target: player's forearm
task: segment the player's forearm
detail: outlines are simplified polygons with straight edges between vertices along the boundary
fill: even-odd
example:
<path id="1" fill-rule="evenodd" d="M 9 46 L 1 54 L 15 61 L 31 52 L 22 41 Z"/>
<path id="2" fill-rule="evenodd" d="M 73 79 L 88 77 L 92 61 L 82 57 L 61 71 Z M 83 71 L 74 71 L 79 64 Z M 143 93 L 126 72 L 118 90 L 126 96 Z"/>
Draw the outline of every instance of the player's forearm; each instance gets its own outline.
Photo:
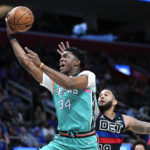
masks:
<path id="1" fill-rule="evenodd" d="M 66 75 L 52 69 L 45 65 L 44 65 L 41 70 L 45 73 L 55 82 L 59 85 L 67 89 L 71 89 L 71 79 Z"/>
<path id="2" fill-rule="evenodd" d="M 13 40 L 10 40 L 11 45 L 13 49 L 15 55 L 20 63 L 23 64 L 25 63 L 25 53 L 23 49 L 16 39 L 11 39 Z"/>
<path id="3" fill-rule="evenodd" d="M 138 121 L 135 121 L 131 130 L 136 133 L 141 134 L 150 134 L 150 123 L 142 121 L 136 120 Z"/>
<path id="4" fill-rule="evenodd" d="M 28 60 L 26 54 L 25 56 L 25 52 L 24 50 L 21 46 L 16 39 L 13 39 L 10 41 L 14 52 L 18 60 L 24 69 L 26 69 L 40 84 L 42 81 L 42 71 L 32 62 Z"/>

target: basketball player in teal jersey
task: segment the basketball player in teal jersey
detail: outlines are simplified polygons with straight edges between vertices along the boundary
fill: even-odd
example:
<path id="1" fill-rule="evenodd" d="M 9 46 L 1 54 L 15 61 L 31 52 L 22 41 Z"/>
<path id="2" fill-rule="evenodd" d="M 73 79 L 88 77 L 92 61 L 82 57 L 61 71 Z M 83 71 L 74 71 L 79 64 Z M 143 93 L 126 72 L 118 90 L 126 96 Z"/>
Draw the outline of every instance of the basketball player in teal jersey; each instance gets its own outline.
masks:
<path id="1" fill-rule="evenodd" d="M 61 54 L 60 65 L 60 72 L 54 70 L 50 68 L 41 62 L 37 54 L 27 48 L 23 49 L 18 42 L 15 37 L 15 33 L 8 25 L 6 19 L 8 37 L 9 37 L 11 45 L 16 56 L 20 63 L 40 84 L 48 89 L 52 93 L 54 102 L 56 108 L 56 112 L 58 121 L 58 128 L 59 134 L 55 135 L 54 140 L 40 150 L 83 150 L 81 149 L 88 150 L 97 150 L 97 139 L 95 135 L 95 124 L 97 108 L 97 103 L 95 94 L 96 88 L 95 74 L 89 71 L 81 71 L 85 66 L 85 59 L 86 57 L 85 52 L 75 48 L 69 48 L 69 44 L 67 42 L 67 49 L 62 42 L 61 45 L 60 43 L 58 52 Z"/>

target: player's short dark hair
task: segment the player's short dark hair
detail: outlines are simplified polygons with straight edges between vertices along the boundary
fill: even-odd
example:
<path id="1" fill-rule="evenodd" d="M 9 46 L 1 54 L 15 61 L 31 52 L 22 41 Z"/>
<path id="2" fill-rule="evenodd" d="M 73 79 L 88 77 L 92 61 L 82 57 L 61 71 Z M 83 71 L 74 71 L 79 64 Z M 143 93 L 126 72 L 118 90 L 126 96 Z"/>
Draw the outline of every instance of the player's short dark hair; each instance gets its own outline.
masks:
<path id="1" fill-rule="evenodd" d="M 86 66 L 87 59 L 87 55 L 86 51 L 81 50 L 75 47 L 72 47 L 68 48 L 65 50 L 70 52 L 77 57 L 80 61 L 80 65 L 81 69 L 85 68 Z"/>
<path id="2" fill-rule="evenodd" d="M 133 144 L 132 149 L 133 150 L 135 150 L 136 145 L 143 145 L 145 149 L 146 150 L 148 149 L 146 142 L 143 140 L 138 140 Z"/>
<path id="3" fill-rule="evenodd" d="M 106 88 L 103 90 L 107 90 L 111 91 L 114 96 L 116 100 L 119 100 L 119 96 L 116 91 L 112 88 Z"/>

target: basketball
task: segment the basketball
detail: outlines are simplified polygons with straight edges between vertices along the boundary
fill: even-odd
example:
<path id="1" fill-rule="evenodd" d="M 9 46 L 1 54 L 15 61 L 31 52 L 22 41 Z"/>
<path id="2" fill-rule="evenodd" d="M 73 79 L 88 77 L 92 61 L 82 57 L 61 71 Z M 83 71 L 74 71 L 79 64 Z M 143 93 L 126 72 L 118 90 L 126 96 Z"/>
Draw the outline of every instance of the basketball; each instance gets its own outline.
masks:
<path id="1" fill-rule="evenodd" d="M 21 6 L 20 6 L 13 8 L 10 12 L 8 22 L 9 26 L 14 30 L 20 32 L 24 32 L 28 30 L 32 27 L 34 20 L 34 16 L 32 12 L 29 8 Z"/>

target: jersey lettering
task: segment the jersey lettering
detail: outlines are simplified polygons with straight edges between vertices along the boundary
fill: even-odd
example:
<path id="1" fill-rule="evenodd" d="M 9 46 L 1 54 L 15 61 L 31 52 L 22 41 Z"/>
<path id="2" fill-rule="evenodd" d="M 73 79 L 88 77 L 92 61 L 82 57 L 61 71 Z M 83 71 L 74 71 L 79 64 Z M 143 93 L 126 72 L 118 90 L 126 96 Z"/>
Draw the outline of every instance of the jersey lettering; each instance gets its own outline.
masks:
<path id="1" fill-rule="evenodd" d="M 108 131 L 115 133 L 120 133 L 122 128 L 123 128 L 123 125 L 119 123 L 114 122 L 110 122 L 106 120 L 100 120 L 99 126 L 99 130 Z"/>
<path id="2" fill-rule="evenodd" d="M 61 94 L 62 95 L 67 92 L 69 94 L 70 93 L 74 94 L 78 94 L 78 90 L 76 89 L 68 90 L 61 87 L 57 88 L 55 90 L 56 97 L 57 96 Z"/>

